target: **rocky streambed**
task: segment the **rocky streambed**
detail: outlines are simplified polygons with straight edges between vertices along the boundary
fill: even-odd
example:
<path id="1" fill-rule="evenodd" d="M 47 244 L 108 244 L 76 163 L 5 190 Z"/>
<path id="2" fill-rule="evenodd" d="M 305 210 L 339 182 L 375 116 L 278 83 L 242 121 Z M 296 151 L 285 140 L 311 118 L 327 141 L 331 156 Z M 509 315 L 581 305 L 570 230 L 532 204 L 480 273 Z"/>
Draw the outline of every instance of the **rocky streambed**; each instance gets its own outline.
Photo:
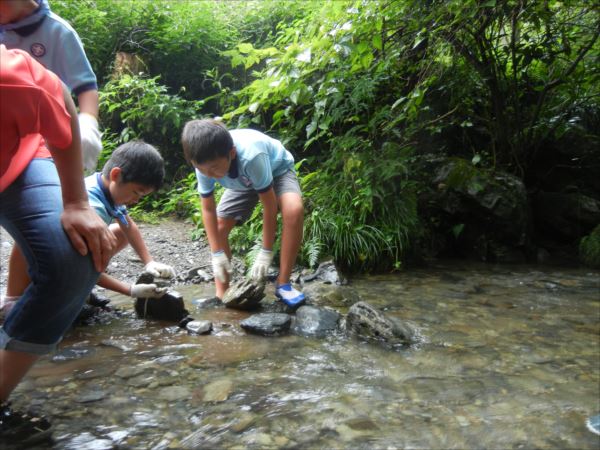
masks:
<path id="1" fill-rule="evenodd" d="M 340 448 L 363 449 L 404 448 L 597 448 L 599 440 L 585 429 L 584 418 L 600 409 L 600 274 L 584 269 L 517 265 L 483 265 L 451 261 L 389 275 L 355 277 L 346 284 L 328 278 L 333 272 L 303 273 L 304 291 L 311 299 L 308 306 L 288 312 L 275 299 L 272 285 L 266 285 L 259 309 L 233 309 L 211 301 L 215 285 L 192 274 L 208 262 L 208 250 L 200 243 L 190 242 L 186 224 L 175 224 L 182 232 L 182 243 L 151 225 L 144 233 L 154 233 L 162 248 L 150 252 L 171 257 L 181 276 L 171 288 L 182 296 L 185 309 L 196 322 L 210 322 L 210 332 L 196 333 L 173 322 L 139 317 L 132 299 L 108 293 L 114 311 L 98 321 L 71 330 L 57 353 L 41 359 L 12 397 L 16 407 L 31 407 L 51 417 L 56 430 L 54 449 L 135 449 L 202 448 L 219 449 Z M 289 327 L 266 333 L 249 327 L 264 314 L 289 315 Z M 138 276 L 142 265 L 124 254 L 112 262 L 129 264 L 133 281 Z M 376 337 L 364 333 L 373 323 L 381 325 Z M 388 342 L 384 338 L 403 334 L 410 339 Z"/>

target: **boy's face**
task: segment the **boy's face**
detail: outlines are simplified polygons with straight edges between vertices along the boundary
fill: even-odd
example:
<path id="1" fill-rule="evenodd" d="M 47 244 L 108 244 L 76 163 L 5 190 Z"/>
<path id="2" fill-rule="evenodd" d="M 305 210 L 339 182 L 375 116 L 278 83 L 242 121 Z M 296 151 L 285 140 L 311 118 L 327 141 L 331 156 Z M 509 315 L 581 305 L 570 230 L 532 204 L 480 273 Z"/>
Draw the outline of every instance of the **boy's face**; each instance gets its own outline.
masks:
<path id="1" fill-rule="evenodd" d="M 115 205 L 123 205 L 130 206 L 135 204 L 144 196 L 152 193 L 154 189 L 151 187 L 143 185 L 139 183 L 129 182 L 124 183 L 121 181 L 120 170 L 119 168 L 113 168 L 110 173 L 110 179 L 108 184 L 108 188 Z"/>
<path id="2" fill-rule="evenodd" d="M 15 22 L 25 17 L 35 10 L 39 6 L 34 0 L 0 0 L 0 24 L 3 25 Z"/>
<path id="3" fill-rule="evenodd" d="M 214 159 L 201 164 L 195 163 L 194 161 L 193 166 L 200 171 L 203 175 L 208 177 L 217 179 L 226 176 L 229 170 L 232 159 L 235 157 L 235 147 L 230 150 L 230 151 L 227 157 L 223 157 Z"/>

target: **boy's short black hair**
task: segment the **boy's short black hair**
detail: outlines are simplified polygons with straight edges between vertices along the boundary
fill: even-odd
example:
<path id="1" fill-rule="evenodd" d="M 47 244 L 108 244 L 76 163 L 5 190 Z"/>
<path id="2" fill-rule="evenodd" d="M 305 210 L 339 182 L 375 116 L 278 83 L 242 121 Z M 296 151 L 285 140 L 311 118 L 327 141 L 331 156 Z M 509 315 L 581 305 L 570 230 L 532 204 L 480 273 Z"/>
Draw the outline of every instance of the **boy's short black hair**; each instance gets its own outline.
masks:
<path id="1" fill-rule="evenodd" d="M 202 164 L 220 158 L 227 157 L 229 152 L 234 146 L 233 140 L 225 125 L 218 121 L 213 119 L 198 119 L 187 122 L 183 130 L 181 140 L 185 158 L 188 163 Z"/>
<path id="2" fill-rule="evenodd" d="M 164 161 L 158 150 L 150 144 L 138 140 L 125 143 L 114 150 L 110 158 L 103 167 L 102 175 L 108 179 L 111 170 L 116 167 L 121 168 L 121 181 L 124 183 L 134 182 L 157 190 L 161 187 L 165 176 Z"/>

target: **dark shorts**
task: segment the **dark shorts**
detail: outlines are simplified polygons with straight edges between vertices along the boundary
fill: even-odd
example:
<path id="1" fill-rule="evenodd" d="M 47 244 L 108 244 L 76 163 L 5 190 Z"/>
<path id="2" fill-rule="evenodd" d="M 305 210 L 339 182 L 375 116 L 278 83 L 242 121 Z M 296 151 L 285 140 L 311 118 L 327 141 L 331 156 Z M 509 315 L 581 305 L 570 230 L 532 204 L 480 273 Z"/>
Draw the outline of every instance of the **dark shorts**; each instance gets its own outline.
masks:
<path id="1" fill-rule="evenodd" d="M 259 200 L 257 192 L 253 190 L 238 190 L 226 189 L 221 198 L 217 210 L 218 217 L 226 219 L 234 219 L 240 224 L 249 219 Z M 273 182 L 273 186 L 276 196 L 279 197 L 285 193 L 295 193 L 301 196 L 301 189 L 295 172 L 290 170 L 282 175 L 274 178 Z"/>

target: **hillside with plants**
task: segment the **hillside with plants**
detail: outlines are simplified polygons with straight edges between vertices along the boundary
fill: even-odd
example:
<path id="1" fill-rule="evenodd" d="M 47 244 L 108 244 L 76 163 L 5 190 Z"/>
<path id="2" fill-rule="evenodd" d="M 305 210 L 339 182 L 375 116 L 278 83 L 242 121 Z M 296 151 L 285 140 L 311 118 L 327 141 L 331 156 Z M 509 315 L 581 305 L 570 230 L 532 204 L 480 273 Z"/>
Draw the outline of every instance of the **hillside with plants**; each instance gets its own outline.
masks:
<path id="1" fill-rule="evenodd" d="M 537 261 L 562 257 L 580 248 L 582 259 L 588 265 L 600 265 L 598 226 L 600 219 L 600 68 L 600 11 L 593 1 L 454 0 L 446 1 L 286 1 L 52 0 L 51 7 L 77 29 L 99 80 L 104 148 L 100 166 L 117 145 L 138 137 L 158 146 L 166 161 L 169 186 L 139 205 L 136 213 L 147 217 L 174 214 L 193 219 L 202 235 L 194 175 L 183 159 L 179 139 L 185 121 L 199 117 L 221 117 L 230 128 L 251 126 L 281 140 L 296 159 L 305 199 L 306 213 L 302 263 L 312 265 L 329 255 L 348 271 L 391 270 L 435 256 L 461 256 L 497 262 Z M 250 257 L 260 236 L 260 214 L 257 210 L 250 222 L 234 231 L 234 246 Z"/>

